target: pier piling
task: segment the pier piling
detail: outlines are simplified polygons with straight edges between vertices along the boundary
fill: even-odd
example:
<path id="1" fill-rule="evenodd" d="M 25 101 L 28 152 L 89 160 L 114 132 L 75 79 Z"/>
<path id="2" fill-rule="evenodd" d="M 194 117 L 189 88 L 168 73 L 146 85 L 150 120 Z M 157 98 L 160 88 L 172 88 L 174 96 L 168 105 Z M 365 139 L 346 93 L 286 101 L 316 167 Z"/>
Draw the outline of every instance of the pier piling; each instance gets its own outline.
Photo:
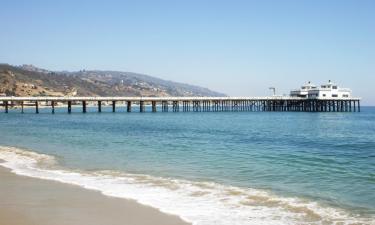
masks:
<path id="1" fill-rule="evenodd" d="M 70 115 L 72 108 L 72 102 L 70 101 L 68 101 L 68 112 Z"/>
<path id="2" fill-rule="evenodd" d="M 141 101 L 139 102 L 140 112 L 144 112 L 145 110 L 144 101 Z"/>
<path id="3" fill-rule="evenodd" d="M 152 101 L 152 112 L 156 112 L 157 111 L 156 108 L 156 101 Z"/>
<path id="4" fill-rule="evenodd" d="M 179 101 L 174 101 L 173 100 L 172 105 L 173 112 L 178 112 L 179 110 Z"/>
<path id="5" fill-rule="evenodd" d="M 102 101 L 98 101 L 98 112 L 101 113 L 102 111 Z"/>
<path id="6" fill-rule="evenodd" d="M 35 111 L 37 115 L 39 112 L 38 101 L 35 101 Z"/>
<path id="7" fill-rule="evenodd" d="M 199 101 L 193 101 L 193 111 L 196 112 L 200 112 L 201 110 L 201 102 Z"/>
<path id="8" fill-rule="evenodd" d="M 168 112 L 169 105 L 168 107 L 168 101 L 162 101 L 162 112 Z"/>
<path id="9" fill-rule="evenodd" d="M 116 110 L 116 101 L 112 101 L 112 112 L 115 112 Z"/>
<path id="10" fill-rule="evenodd" d="M 358 112 L 360 112 L 361 111 L 360 102 L 358 99 L 357 104 Z"/>
<path id="11" fill-rule="evenodd" d="M 82 101 L 82 112 L 85 113 L 86 113 L 86 101 Z"/>
<path id="12" fill-rule="evenodd" d="M 53 115 L 55 112 L 55 101 L 51 101 L 52 113 Z"/>
<path id="13" fill-rule="evenodd" d="M 5 109 L 5 113 L 8 113 L 8 101 L 3 101 L 3 102 Z"/>
<path id="14" fill-rule="evenodd" d="M 189 110 L 189 101 L 182 101 L 182 108 L 183 112 L 188 112 Z"/>
<path id="15" fill-rule="evenodd" d="M 131 101 L 127 101 L 127 112 L 131 112 L 132 102 Z"/>

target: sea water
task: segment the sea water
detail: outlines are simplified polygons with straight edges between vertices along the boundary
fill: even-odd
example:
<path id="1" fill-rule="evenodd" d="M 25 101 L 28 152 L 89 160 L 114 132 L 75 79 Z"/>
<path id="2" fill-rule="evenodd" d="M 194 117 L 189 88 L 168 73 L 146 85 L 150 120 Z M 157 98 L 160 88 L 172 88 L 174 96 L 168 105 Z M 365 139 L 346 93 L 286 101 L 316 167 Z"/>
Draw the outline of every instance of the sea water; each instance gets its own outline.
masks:
<path id="1" fill-rule="evenodd" d="M 23 115 L 17 109 L 0 115 L 0 164 L 12 169 L 14 173 L 79 185 L 86 188 L 100 191 L 106 195 L 136 200 L 140 203 L 157 208 L 164 212 L 177 215 L 183 219 L 196 225 L 233 224 L 375 224 L 375 108 L 363 106 L 361 113 L 251 112 L 210 112 L 126 113 L 124 108 L 118 108 L 116 113 L 110 112 L 111 108 L 103 108 L 103 113 L 97 113 L 95 108 L 88 108 L 88 113 L 82 114 L 79 108 L 74 108 L 72 114 L 67 114 L 65 108 L 57 109 L 55 114 L 51 114 L 49 109 L 40 109 L 40 114 L 35 114 L 33 109 L 26 109 Z"/>

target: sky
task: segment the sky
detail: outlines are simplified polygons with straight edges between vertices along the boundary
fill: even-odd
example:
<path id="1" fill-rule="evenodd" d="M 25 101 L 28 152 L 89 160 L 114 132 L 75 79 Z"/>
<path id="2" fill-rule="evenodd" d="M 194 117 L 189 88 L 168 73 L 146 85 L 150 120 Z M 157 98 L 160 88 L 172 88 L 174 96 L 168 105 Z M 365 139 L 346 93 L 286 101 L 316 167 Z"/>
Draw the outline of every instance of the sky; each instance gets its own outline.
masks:
<path id="1" fill-rule="evenodd" d="M 177 0 L 129 1 L 92 1 L 66 0 L 62 1 L 0 0 L 0 62 L 16 65 L 29 64 L 52 70 L 73 70 L 90 69 L 127 71 L 147 74 L 169 80 L 199 85 L 234 96 L 263 96 L 272 94 L 268 87 L 276 87 L 277 94 L 286 94 L 309 80 L 318 85 L 333 79 L 339 86 L 352 88 L 354 96 L 362 97 L 364 105 L 375 105 L 375 0 L 280 0 L 245 1 L 233 0 L 221 1 L 197 0 L 181 1 Z"/>

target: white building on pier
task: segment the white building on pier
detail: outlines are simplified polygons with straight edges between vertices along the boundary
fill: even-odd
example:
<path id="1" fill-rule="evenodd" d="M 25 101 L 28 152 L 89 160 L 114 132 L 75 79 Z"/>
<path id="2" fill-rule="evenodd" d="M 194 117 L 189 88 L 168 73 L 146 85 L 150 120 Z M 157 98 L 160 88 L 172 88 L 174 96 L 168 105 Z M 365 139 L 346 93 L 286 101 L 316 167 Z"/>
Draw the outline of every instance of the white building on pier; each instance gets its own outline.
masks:
<path id="1" fill-rule="evenodd" d="M 293 90 L 290 92 L 290 96 L 293 97 L 298 97 L 310 99 L 344 99 L 351 98 L 352 93 L 351 89 L 346 88 L 342 88 L 335 84 L 329 80 L 329 82 L 318 87 L 309 82 L 301 87 L 301 89 Z"/>

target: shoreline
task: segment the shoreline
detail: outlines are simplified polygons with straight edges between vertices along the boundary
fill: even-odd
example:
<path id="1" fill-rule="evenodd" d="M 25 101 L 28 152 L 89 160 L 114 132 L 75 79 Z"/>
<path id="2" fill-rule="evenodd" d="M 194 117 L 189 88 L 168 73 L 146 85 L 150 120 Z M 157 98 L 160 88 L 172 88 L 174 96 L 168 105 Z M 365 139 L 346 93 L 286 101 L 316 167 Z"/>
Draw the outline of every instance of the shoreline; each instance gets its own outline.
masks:
<path id="1" fill-rule="evenodd" d="M 1 182 L 0 189 L 0 224 L 15 225 L 55 225 L 78 224 L 103 225 L 103 224 L 120 225 L 126 224 L 133 225 L 187 225 L 189 224 L 177 216 L 165 214 L 154 208 L 142 205 L 132 200 L 130 200 L 106 196 L 97 191 L 89 190 L 83 188 L 75 185 L 66 184 L 54 181 L 29 177 L 15 174 L 10 169 L 0 166 L 0 178 Z"/>

